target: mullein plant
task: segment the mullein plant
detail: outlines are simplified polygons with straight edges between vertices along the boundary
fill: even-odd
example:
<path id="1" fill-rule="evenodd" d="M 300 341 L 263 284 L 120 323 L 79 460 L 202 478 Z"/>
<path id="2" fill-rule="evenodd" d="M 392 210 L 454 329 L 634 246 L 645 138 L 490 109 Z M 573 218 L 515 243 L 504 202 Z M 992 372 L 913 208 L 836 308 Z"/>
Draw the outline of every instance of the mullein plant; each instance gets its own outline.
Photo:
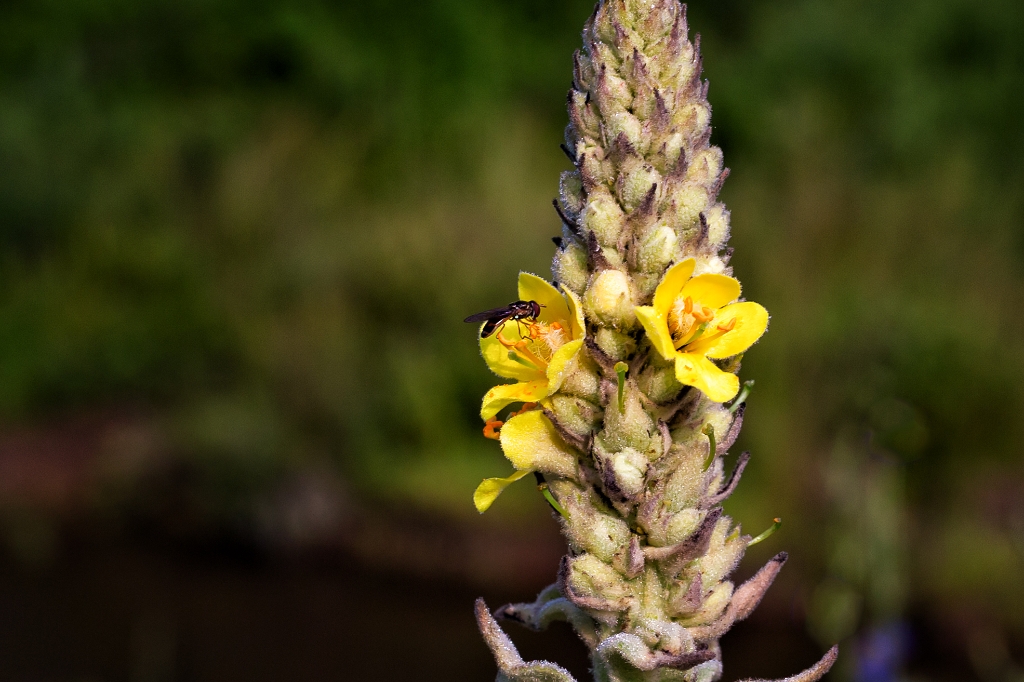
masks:
<path id="1" fill-rule="evenodd" d="M 710 112 L 697 41 L 689 42 L 684 6 L 676 0 L 602 0 L 585 26 L 582 50 L 576 53 L 565 148 L 576 168 L 562 175 L 556 208 L 564 224 L 553 266 L 555 284 L 523 272 L 518 281 L 519 304 L 498 312 L 481 330 L 481 354 L 493 373 L 515 382 L 496 386 L 483 398 L 484 435 L 496 439 L 516 471 L 508 477 L 484 480 L 473 495 L 476 508 L 483 513 L 508 484 L 532 476 L 558 516 L 569 545 L 555 583 L 542 591 L 534 602 L 506 605 L 493 612 L 479 599 L 476 608 L 479 626 L 498 663 L 498 682 L 569 682 L 573 676 L 553 662 L 523 660 L 497 621 L 513 621 L 538 630 L 557 620 L 569 622 L 590 650 L 594 678 L 600 682 L 712 681 L 722 674 L 719 638 L 753 611 L 787 559 L 782 552 L 738 588 L 728 578 L 753 540 L 722 512 L 721 503 L 734 491 L 749 456 L 741 454 L 727 475 L 724 460 L 742 425 L 745 396 L 737 376 L 742 354 L 765 333 L 770 315 L 761 305 L 745 300 L 728 264 L 729 212 L 716 198 L 728 173 L 719 148 L 710 145 Z M 811 682 L 828 672 L 838 653 L 834 647 L 818 664 L 789 680 Z"/>

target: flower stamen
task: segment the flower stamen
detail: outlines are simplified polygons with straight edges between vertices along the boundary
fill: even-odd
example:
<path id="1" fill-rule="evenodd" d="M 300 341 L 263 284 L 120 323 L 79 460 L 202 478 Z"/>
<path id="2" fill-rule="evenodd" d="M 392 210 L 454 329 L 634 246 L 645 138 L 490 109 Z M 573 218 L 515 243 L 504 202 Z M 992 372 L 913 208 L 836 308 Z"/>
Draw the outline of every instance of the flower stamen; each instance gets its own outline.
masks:
<path id="1" fill-rule="evenodd" d="M 487 439 L 500 440 L 500 436 L 498 430 L 503 426 L 504 422 L 500 420 L 492 419 L 487 422 L 483 428 L 483 434 Z"/>
<path id="2" fill-rule="evenodd" d="M 518 416 L 526 412 L 536 409 L 538 403 L 532 402 L 527 402 L 529 403 L 524 403 L 521 409 L 517 411 L 510 414 L 509 419 L 513 417 Z"/>
<path id="3" fill-rule="evenodd" d="M 519 354 L 523 358 L 533 364 L 542 371 L 546 371 L 548 363 L 528 349 L 528 341 L 522 340 L 513 342 L 504 337 L 500 331 L 496 335 L 497 340 L 511 352 Z"/>
<path id="4" fill-rule="evenodd" d="M 500 440 L 499 430 L 504 425 L 505 421 L 493 419 L 488 420 L 483 428 L 483 434 L 487 439 Z M 510 413 L 506 419 L 509 420 L 524 413 L 537 408 L 537 403 L 533 402 L 529 402 L 524 404 L 520 410 Z"/>

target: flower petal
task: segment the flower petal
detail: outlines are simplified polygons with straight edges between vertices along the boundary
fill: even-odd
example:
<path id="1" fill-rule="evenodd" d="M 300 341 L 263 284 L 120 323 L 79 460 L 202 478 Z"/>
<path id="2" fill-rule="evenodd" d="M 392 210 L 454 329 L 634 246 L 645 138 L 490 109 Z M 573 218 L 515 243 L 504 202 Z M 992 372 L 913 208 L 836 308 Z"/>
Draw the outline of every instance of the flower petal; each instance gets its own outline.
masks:
<path id="1" fill-rule="evenodd" d="M 577 466 L 577 452 L 563 440 L 547 417 L 539 410 L 533 410 L 512 418 L 500 429 L 500 442 L 505 455 L 517 469 L 533 469 L 543 472 L 565 477 L 574 476 Z"/>
<path id="2" fill-rule="evenodd" d="M 571 339 L 584 339 L 586 328 L 582 305 L 576 294 L 563 285 L 559 285 L 567 301 L 570 313 Z"/>
<path id="3" fill-rule="evenodd" d="M 535 381 L 545 379 L 545 372 L 541 369 L 509 358 L 509 350 L 498 339 L 498 332 L 480 340 L 481 353 L 488 367 L 500 377 L 522 381 Z M 507 324 L 499 333 L 509 341 L 515 343 L 521 339 L 517 323 L 512 322 Z"/>
<path id="4" fill-rule="evenodd" d="M 536 402 L 544 398 L 548 395 L 546 378 L 545 380 L 522 382 L 496 386 L 487 392 L 483 399 L 481 410 L 481 418 L 486 421 L 491 419 L 502 409 L 510 404 L 524 402 Z"/>
<path id="5" fill-rule="evenodd" d="M 634 312 L 640 321 L 652 343 L 664 359 L 670 360 L 678 354 L 674 346 L 667 324 L 666 318 L 651 306 L 636 306 Z"/>
<path id="6" fill-rule="evenodd" d="M 667 319 L 668 312 L 677 296 L 690 278 L 695 268 L 696 262 L 694 258 L 688 258 L 669 268 L 656 289 L 653 301 L 653 307 L 663 316 Z"/>
<path id="7" fill-rule="evenodd" d="M 480 514 L 484 513 L 492 504 L 507 486 L 524 477 L 532 473 L 532 469 L 517 471 L 508 477 L 504 478 L 490 478 L 483 480 L 476 489 L 473 496 L 474 505 Z"/>
<path id="8" fill-rule="evenodd" d="M 557 391 L 574 366 L 571 361 L 576 357 L 584 343 L 582 338 L 562 345 L 553 355 L 549 363 L 546 375 L 549 395 Z"/>
<path id="9" fill-rule="evenodd" d="M 741 302 L 724 307 L 717 311 L 713 326 L 727 326 L 731 320 L 735 320 L 735 325 L 732 330 L 717 338 L 713 338 L 707 341 L 699 340 L 687 346 L 685 350 L 712 358 L 719 359 L 733 356 L 746 350 L 758 340 L 767 329 L 769 317 L 768 311 L 756 302 Z M 714 331 L 713 327 L 709 333 Z"/>
<path id="10" fill-rule="evenodd" d="M 735 278 L 724 275 L 710 273 L 697 276 L 689 280 L 682 288 L 680 295 L 684 297 L 692 297 L 694 303 L 716 310 L 738 298 L 741 292 L 740 283 Z"/>
<path id="11" fill-rule="evenodd" d="M 571 318 L 568 305 L 565 299 L 557 289 L 547 281 L 533 274 L 521 272 L 518 281 L 518 292 L 520 300 L 529 301 L 535 301 L 543 306 L 538 320 L 547 324 L 554 322 L 570 322 Z"/>
<path id="12" fill-rule="evenodd" d="M 727 401 L 734 397 L 739 391 L 739 381 L 737 376 L 722 370 L 704 356 L 693 353 L 680 353 L 676 359 L 675 371 L 677 380 L 681 383 L 695 387 L 701 391 L 711 400 L 720 403 Z"/>

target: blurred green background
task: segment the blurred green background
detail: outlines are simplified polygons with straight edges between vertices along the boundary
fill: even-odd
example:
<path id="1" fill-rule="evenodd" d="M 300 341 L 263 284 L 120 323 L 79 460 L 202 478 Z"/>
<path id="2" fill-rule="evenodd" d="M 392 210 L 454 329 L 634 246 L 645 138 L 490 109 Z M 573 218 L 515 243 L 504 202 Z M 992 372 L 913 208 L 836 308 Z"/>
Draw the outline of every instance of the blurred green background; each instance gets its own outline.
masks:
<path id="1" fill-rule="evenodd" d="M 562 545 L 543 502 L 528 484 L 511 489 L 484 518 L 469 503 L 477 481 L 509 471 L 496 444 L 480 437 L 479 398 L 495 382 L 480 360 L 465 314 L 511 301 L 519 269 L 547 275 L 558 221 L 549 204 L 567 161 L 560 151 L 565 95 L 589 0 L 370 0 L 334 3 L 311 0 L 13 0 L 0 8 L 0 675 L 13 680 L 487 679 L 494 669 L 472 629 L 471 596 L 527 600 L 554 572 Z M 721 196 L 732 211 L 736 274 L 773 315 L 770 333 L 747 357 L 743 377 L 757 380 L 740 444 L 755 457 L 727 510 L 753 534 L 781 515 L 784 529 L 748 554 L 741 577 L 783 548 L 791 562 L 757 615 L 725 640 L 726 679 L 797 672 L 835 640 L 846 644 L 834 679 L 1024 681 L 1024 43 L 1024 5 L 1017 0 L 711 0 L 690 2 L 691 29 L 701 33 L 717 142 L 733 172 Z M 546 639 L 514 632 L 529 654 L 560 656 L 582 676 L 586 665 L 567 630 Z"/>

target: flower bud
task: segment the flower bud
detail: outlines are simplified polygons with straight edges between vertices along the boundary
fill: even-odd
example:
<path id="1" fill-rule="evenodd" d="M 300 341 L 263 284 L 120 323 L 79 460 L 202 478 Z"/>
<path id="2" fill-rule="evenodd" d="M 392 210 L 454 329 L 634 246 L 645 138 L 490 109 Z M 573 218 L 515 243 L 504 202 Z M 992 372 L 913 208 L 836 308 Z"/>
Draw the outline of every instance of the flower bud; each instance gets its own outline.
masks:
<path id="1" fill-rule="evenodd" d="M 666 174 L 674 169 L 679 159 L 685 144 L 685 137 L 680 133 L 676 132 L 666 136 L 653 146 L 658 151 L 654 161 L 655 166 L 662 174 Z"/>
<path id="2" fill-rule="evenodd" d="M 613 557 L 628 545 L 630 537 L 629 525 L 620 518 L 600 510 L 591 498 L 574 483 L 564 480 L 556 480 L 549 483 L 550 489 L 565 508 L 569 517 L 568 523 L 564 525 L 571 548 L 578 552 L 587 552 L 603 561 L 611 561 Z"/>
<path id="3" fill-rule="evenodd" d="M 643 490 L 648 463 L 647 456 L 632 448 L 627 448 L 611 456 L 610 466 L 620 489 L 624 494 L 631 498 L 636 496 Z"/>
<path id="4" fill-rule="evenodd" d="M 721 582 L 705 598 L 699 611 L 681 621 L 688 626 L 704 625 L 712 622 L 718 618 L 728 605 L 733 593 L 733 584 L 729 582 Z"/>
<path id="5" fill-rule="evenodd" d="M 569 374 L 561 384 L 560 391 L 562 393 L 579 397 L 595 404 L 599 402 L 600 392 L 600 380 L 596 372 L 588 366 L 591 363 L 584 363 L 580 361 L 580 366 Z M 583 358 L 582 353 L 578 358 Z"/>
<path id="6" fill-rule="evenodd" d="M 618 186 L 619 197 L 624 208 L 629 211 L 634 210 L 641 202 L 653 186 L 661 183 L 662 177 L 652 165 L 636 162 L 632 168 L 624 170 L 620 176 Z"/>
<path id="7" fill-rule="evenodd" d="M 696 53 L 692 44 L 686 41 L 680 42 L 669 41 L 666 45 L 665 58 L 661 66 L 660 80 L 669 81 L 684 87 L 693 80 L 697 67 Z"/>
<path id="8" fill-rule="evenodd" d="M 594 191 L 590 196 L 583 214 L 583 225 L 586 230 L 593 232 L 602 246 L 615 246 L 625 222 L 625 216 L 617 201 L 606 191 Z"/>
<path id="9" fill-rule="evenodd" d="M 552 410 L 557 417 L 560 424 L 579 436 L 586 437 L 592 432 L 601 415 L 601 409 L 596 405 L 584 399 L 559 393 L 551 397 Z"/>
<path id="10" fill-rule="evenodd" d="M 644 0 L 644 4 L 650 4 L 650 9 L 641 13 L 637 29 L 646 42 L 650 43 L 664 36 L 670 32 L 675 21 L 679 6 L 674 0 L 655 0 L 651 2 Z"/>
<path id="11" fill-rule="evenodd" d="M 640 374 L 637 380 L 638 388 L 651 400 L 656 403 L 665 403 L 679 394 L 684 386 L 676 380 L 674 364 L 670 363 L 656 365 L 652 363 Z"/>
<path id="12" fill-rule="evenodd" d="M 722 203 L 717 203 L 705 212 L 708 228 L 708 241 L 714 248 L 720 248 L 728 241 L 730 230 L 730 213 Z"/>
<path id="13" fill-rule="evenodd" d="M 728 274 L 729 270 L 728 265 L 719 255 L 715 255 L 705 258 L 698 259 L 697 266 L 694 272 L 695 276 L 703 274 Z"/>
<path id="14" fill-rule="evenodd" d="M 570 127 L 566 137 L 571 149 L 577 151 L 576 146 L 580 138 L 586 136 L 593 138 L 599 137 L 600 133 L 599 119 L 593 105 L 589 103 L 587 95 L 578 91 L 573 91 L 569 105 Z"/>
<path id="15" fill-rule="evenodd" d="M 653 230 L 641 241 L 637 253 L 637 264 L 642 271 L 650 273 L 661 273 L 677 255 L 679 239 L 677 233 L 670 227 L 663 225 Z"/>
<path id="16" fill-rule="evenodd" d="M 680 457 L 677 467 L 667 479 L 664 494 L 672 509 L 678 509 L 694 506 L 703 492 L 705 483 L 705 476 L 704 463 L 707 458 L 707 446 L 699 447 L 692 444 L 687 444 L 684 449 L 684 455 Z"/>
<path id="17" fill-rule="evenodd" d="M 633 281 L 637 294 L 637 299 L 641 301 L 647 301 L 652 297 L 656 290 L 657 285 L 659 284 L 662 278 L 662 272 L 647 273 L 643 272 L 637 272 L 634 276 Z"/>
<path id="18" fill-rule="evenodd" d="M 643 128 L 639 118 L 628 111 L 623 111 L 610 115 L 606 120 L 606 125 L 607 135 L 609 140 L 614 140 L 618 138 L 620 134 L 624 134 L 627 139 L 634 149 L 640 149 L 643 144 Z"/>
<path id="19" fill-rule="evenodd" d="M 710 109 L 708 105 L 700 102 L 695 102 L 678 108 L 674 113 L 673 118 L 673 124 L 692 139 L 699 137 L 708 127 L 710 120 Z"/>
<path id="20" fill-rule="evenodd" d="M 585 251 L 576 241 L 571 241 L 563 248 L 556 251 L 552 267 L 553 276 L 556 281 L 564 285 L 578 295 L 582 294 L 586 287 L 589 276 L 587 265 L 587 256 Z"/>
<path id="21" fill-rule="evenodd" d="M 646 453 L 652 448 L 652 435 L 658 433 L 653 420 L 643 408 L 638 390 L 628 381 L 624 387 L 623 410 L 618 409 L 617 401 L 613 400 L 605 411 L 605 427 L 600 434 L 601 443 L 608 452 L 613 453 L 629 448 Z"/>
<path id="22" fill-rule="evenodd" d="M 705 187 L 692 183 L 685 183 L 675 187 L 671 196 L 672 204 L 669 214 L 671 222 L 680 232 L 681 240 L 688 241 L 697 235 L 697 224 L 701 213 L 707 208 L 709 201 L 708 191 Z"/>
<path id="23" fill-rule="evenodd" d="M 716 183 L 723 167 L 723 160 L 721 148 L 716 147 L 710 147 L 696 153 L 691 160 L 687 169 L 686 180 L 708 186 Z"/>
<path id="24" fill-rule="evenodd" d="M 609 3 L 602 3 L 597 8 L 593 20 L 592 28 L 594 37 L 606 43 L 614 43 L 616 38 L 616 13 L 613 8 Z"/>
<path id="25" fill-rule="evenodd" d="M 630 336 L 609 328 L 604 327 L 598 329 L 595 335 L 595 342 L 600 349 L 613 360 L 623 360 L 633 354 L 636 350 L 636 341 Z"/>
<path id="26" fill-rule="evenodd" d="M 696 508 L 686 508 L 674 514 L 667 523 L 664 539 L 666 546 L 670 546 L 676 544 L 685 540 L 692 535 L 698 528 L 701 518 L 701 514 Z"/>
<path id="27" fill-rule="evenodd" d="M 607 269 L 599 272 L 592 277 L 584 297 L 585 308 L 589 315 L 603 324 L 613 326 L 620 329 L 629 329 L 635 325 L 634 303 L 628 275 L 618 270 Z"/>
<path id="28" fill-rule="evenodd" d="M 573 592 L 581 596 L 595 598 L 611 602 L 615 602 L 629 597 L 632 593 L 622 576 L 610 566 L 591 554 L 585 554 L 571 560 L 567 576 L 567 580 Z"/>
<path id="29" fill-rule="evenodd" d="M 607 117 L 617 112 L 626 111 L 632 104 L 632 95 L 628 84 L 617 74 L 613 68 L 605 68 L 598 73 L 597 86 L 594 94 L 601 116 Z M 605 52 L 606 48 L 600 51 Z"/>
<path id="30" fill-rule="evenodd" d="M 596 187 L 609 184 L 612 180 L 614 176 L 614 169 L 610 161 L 604 158 L 603 154 L 591 150 L 588 146 L 583 151 L 581 166 L 581 173 L 586 187 Z"/>
<path id="31" fill-rule="evenodd" d="M 583 192 L 582 178 L 578 170 L 565 171 L 561 174 L 559 186 L 559 194 L 563 205 L 569 212 L 575 216 L 579 215 L 582 211 L 585 205 L 585 196 Z"/>
<path id="32" fill-rule="evenodd" d="M 722 517 L 717 523 L 712 535 L 708 551 L 701 561 L 701 571 L 708 585 L 725 579 L 736 567 L 740 561 L 746 548 L 746 540 L 742 538 L 737 528 L 733 533 L 732 522 L 728 517 Z"/>

